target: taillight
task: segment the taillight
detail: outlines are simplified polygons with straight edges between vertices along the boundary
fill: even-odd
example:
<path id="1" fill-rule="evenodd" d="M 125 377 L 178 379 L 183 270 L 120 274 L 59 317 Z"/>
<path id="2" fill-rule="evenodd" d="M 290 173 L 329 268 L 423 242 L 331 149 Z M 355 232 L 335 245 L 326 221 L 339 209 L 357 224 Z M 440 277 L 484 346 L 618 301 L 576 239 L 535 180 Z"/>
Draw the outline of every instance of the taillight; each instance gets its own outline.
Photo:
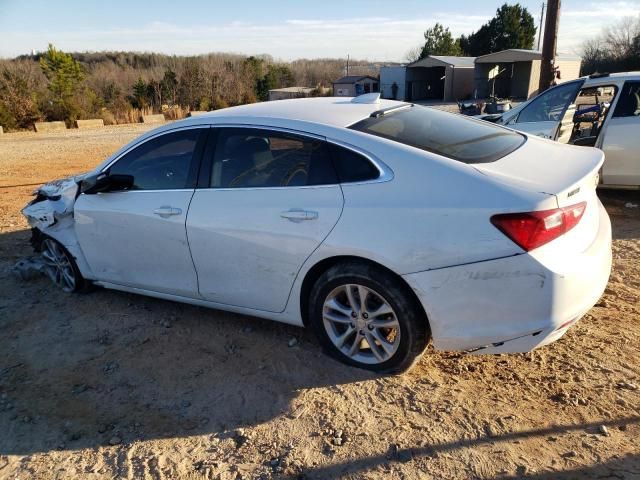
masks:
<path id="1" fill-rule="evenodd" d="M 491 223 L 525 251 L 529 251 L 545 244 L 557 238 L 572 229 L 580 220 L 586 210 L 586 201 L 572 206 L 542 211 L 520 213 L 498 214 L 491 217 Z"/>

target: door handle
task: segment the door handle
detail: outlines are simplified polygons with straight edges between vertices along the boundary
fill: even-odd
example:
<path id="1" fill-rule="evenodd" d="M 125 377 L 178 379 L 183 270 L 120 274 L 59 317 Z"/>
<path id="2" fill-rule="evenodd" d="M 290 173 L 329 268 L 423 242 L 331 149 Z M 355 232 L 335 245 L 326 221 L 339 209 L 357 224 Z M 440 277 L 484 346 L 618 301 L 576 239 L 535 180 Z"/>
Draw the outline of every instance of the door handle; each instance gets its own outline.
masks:
<path id="1" fill-rule="evenodd" d="M 167 218 L 171 216 L 179 215 L 183 212 L 180 208 L 176 208 L 168 206 L 163 206 L 154 210 L 154 214 L 155 214 L 163 218 Z"/>
<path id="2" fill-rule="evenodd" d="M 280 215 L 281 217 L 294 222 L 300 222 L 306 220 L 313 220 L 318 218 L 318 212 L 299 209 L 291 209 L 283 212 L 282 211 Z"/>

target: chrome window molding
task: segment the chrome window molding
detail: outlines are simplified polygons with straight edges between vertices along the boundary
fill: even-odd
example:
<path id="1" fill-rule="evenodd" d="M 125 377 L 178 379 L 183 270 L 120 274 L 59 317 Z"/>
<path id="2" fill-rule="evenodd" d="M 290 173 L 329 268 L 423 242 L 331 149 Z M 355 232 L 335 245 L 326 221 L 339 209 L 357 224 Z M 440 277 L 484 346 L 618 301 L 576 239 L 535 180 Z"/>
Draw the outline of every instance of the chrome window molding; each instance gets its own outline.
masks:
<path id="1" fill-rule="evenodd" d="M 326 137 L 321 135 L 289 128 L 259 124 L 229 123 L 221 123 L 217 124 L 207 124 L 208 127 L 215 128 L 240 128 L 251 129 L 268 130 L 300 136 L 307 137 L 318 140 L 327 141 Z"/>
<path id="2" fill-rule="evenodd" d="M 92 193 L 88 195 L 102 195 L 108 194 L 110 195 L 117 194 L 123 194 L 144 193 L 177 192 L 194 192 L 195 188 L 190 188 L 186 189 L 182 188 L 183 189 L 165 189 L 143 190 L 123 190 L 104 192 Z M 80 195 L 87 195 L 86 193 L 80 193 Z"/>
<path id="3" fill-rule="evenodd" d="M 183 126 L 162 131 L 145 138 L 124 151 L 102 169 L 101 172 L 105 172 L 123 157 L 134 149 L 160 136 L 179 131 L 193 129 L 222 128 L 240 128 L 268 130 L 300 136 L 323 141 L 352 151 L 364 157 L 374 165 L 380 174 L 378 178 L 374 179 L 355 182 L 350 182 L 316 185 L 294 186 L 260 187 L 220 188 L 212 187 L 204 187 L 192 189 L 138 190 L 130 190 L 110 193 L 132 193 L 169 191 L 222 190 L 226 191 L 231 190 L 280 189 L 302 189 L 332 187 L 338 185 L 356 185 L 387 182 L 394 178 L 393 172 L 386 164 L 369 152 L 341 140 L 331 139 L 321 135 L 294 129 L 260 124 L 222 123 L 218 124 L 205 123 L 193 125 Z"/>

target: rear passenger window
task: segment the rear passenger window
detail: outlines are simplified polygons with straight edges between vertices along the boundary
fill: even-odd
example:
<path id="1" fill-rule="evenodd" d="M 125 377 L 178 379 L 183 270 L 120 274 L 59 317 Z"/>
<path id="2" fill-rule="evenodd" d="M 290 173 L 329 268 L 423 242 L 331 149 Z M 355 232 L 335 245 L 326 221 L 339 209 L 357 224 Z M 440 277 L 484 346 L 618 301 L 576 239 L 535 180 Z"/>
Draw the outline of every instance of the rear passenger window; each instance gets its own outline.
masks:
<path id="1" fill-rule="evenodd" d="M 613 117 L 625 117 L 640 116 L 640 82 L 626 82 L 623 87 L 617 104 L 614 112 Z"/>
<path id="2" fill-rule="evenodd" d="M 351 150 L 333 144 L 334 156 L 334 162 L 340 183 L 359 182 L 377 179 L 380 175 L 378 168 L 368 159 L 361 155 Z"/>
<path id="3" fill-rule="evenodd" d="M 326 143 L 320 140 L 271 130 L 247 128 L 227 128 L 221 130 L 217 140 L 210 185 L 217 188 L 231 188 L 288 187 L 329 184 L 337 184 L 337 178 Z"/>

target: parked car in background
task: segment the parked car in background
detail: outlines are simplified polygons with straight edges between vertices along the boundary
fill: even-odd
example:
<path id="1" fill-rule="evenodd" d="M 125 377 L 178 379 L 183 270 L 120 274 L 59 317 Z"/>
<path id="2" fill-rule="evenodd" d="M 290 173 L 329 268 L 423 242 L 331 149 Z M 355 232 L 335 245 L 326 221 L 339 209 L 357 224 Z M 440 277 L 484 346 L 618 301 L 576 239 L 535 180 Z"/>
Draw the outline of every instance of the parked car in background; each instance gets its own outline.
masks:
<path id="1" fill-rule="evenodd" d="M 595 146 L 605 152 L 605 160 L 602 170 L 600 180 L 602 186 L 616 188 L 640 188 L 640 72 L 594 75 L 563 83 L 549 89 L 499 116 L 488 116 L 488 120 L 524 132 L 565 143 L 583 146 Z"/>
<path id="2" fill-rule="evenodd" d="M 611 225 L 594 191 L 604 154 L 596 149 L 560 145 L 479 120 L 395 101 L 380 101 L 378 93 L 350 99 L 328 98 L 285 100 L 224 109 L 160 127 L 131 142 L 86 175 L 43 186 L 23 212 L 33 228 L 33 242 L 51 279 L 69 293 L 93 285 L 263 317 L 313 329 L 327 352 L 346 363 L 376 371 L 397 372 L 411 367 L 432 338 L 436 349 L 486 353 L 524 352 L 559 339 L 600 297 L 608 280 L 611 264 Z"/>

